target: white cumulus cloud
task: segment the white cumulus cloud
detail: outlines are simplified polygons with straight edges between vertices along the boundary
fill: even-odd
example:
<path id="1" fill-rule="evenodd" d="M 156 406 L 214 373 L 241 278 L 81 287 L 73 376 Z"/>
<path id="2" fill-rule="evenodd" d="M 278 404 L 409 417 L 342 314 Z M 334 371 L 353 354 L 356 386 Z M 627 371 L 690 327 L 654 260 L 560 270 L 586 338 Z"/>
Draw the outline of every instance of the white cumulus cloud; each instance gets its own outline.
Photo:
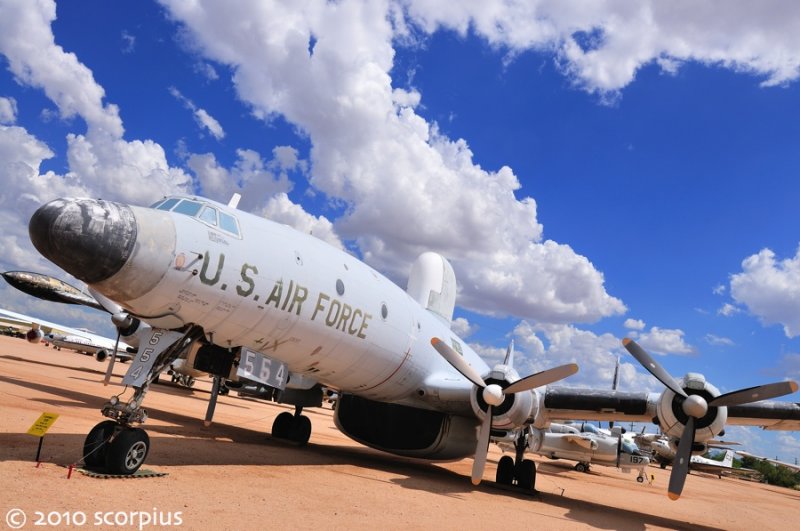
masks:
<path id="1" fill-rule="evenodd" d="M 454 318 L 451 324 L 451 330 L 457 335 L 462 338 L 466 338 L 473 334 L 478 330 L 478 326 L 471 323 L 465 318 L 462 317 Z"/>
<path id="2" fill-rule="evenodd" d="M 681 330 L 677 329 L 666 329 L 654 326 L 648 332 L 642 333 L 638 337 L 637 341 L 641 346 L 652 353 L 664 355 L 665 354 L 692 354 L 696 353 L 696 349 L 685 342 L 684 337 L 685 333 Z"/>
<path id="3" fill-rule="evenodd" d="M 585 2 L 580 0 L 511 2 L 506 0 L 454 3 L 406 0 L 399 3 L 405 8 L 407 22 L 400 30 L 416 25 L 429 33 L 440 27 L 450 28 L 462 34 L 472 31 L 513 56 L 529 50 L 556 49 L 561 67 L 580 86 L 591 92 L 610 93 L 620 90 L 632 82 L 640 68 L 655 63 L 666 73 L 675 74 L 683 63 L 692 61 L 758 75 L 766 87 L 796 80 L 800 72 L 800 33 L 797 28 L 800 5 L 790 0 L 774 0 L 758 3 L 741 0 L 712 0 L 703 2 L 642 0 L 635 2 Z"/>
<path id="4" fill-rule="evenodd" d="M 264 217 L 290 226 L 300 231 L 314 236 L 343 251 L 344 247 L 331 222 L 323 216 L 315 216 L 305 211 L 301 206 L 291 202 L 285 193 L 278 193 L 270 198 L 263 210 Z"/>
<path id="5" fill-rule="evenodd" d="M 0 97 L 0 124 L 9 125 L 13 124 L 16 120 L 17 108 L 16 100 L 11 97 Z"/>
<path id="6" fill-rule="evenodd" d="M 626 319 L 623 325 L 626 329 L 639 331 L 645 329 L 645 322 L 641 320 L 638 320 L 630 318 Z"/>
<path id="7" fill-rule="evenodd" d="M 204 109 L 196 106 L 193 101 L 184 96 L 176 87 L 169 87 L 170 94 L 183 104 L 186 108 L 192 112 L 196 122 L 201 128 L 207 130 L 215 139 L 219 140 L 225 137 L 225 133 L 220 123 Z"/>
<path id="8" fill-rule="evenodd" d="M 485 169 L 476 163 L 466 140 L 450 139 L 414 111 L 423 96 L 417 90 L 393 87 L 392 73 L 395 39 L 403 26 L 397 5 L 384 2 L 289 3 L 255 1 L 226 4 L 199 1 L 191 3 L 164 0 L 172 17 L 183 24 L 202 57 L 230 67 L 237 93 L 264 120 L 280 114 L 309 137 L 312 145 L 309 178 L 312 188 L 345 207 L 345 214 L 334 221 L 339 235 L 355 242 L 366 260 L 402 284 L 410 262 L 427 249 L 442 253 L 452 262 L 460 281 L 460 306 L 495 315 L 518 315 L 553 322 L 592 321 L 626 311 L 623 302 L 605 292 L 603 275 L 590 262 L 567 245 L 544 239 L 533 197 L 515 197 L 521 185 L 511 168 Z"/>
<path id="9" fill-rule="evenodd" d="M 732 275 L 730 282 L 730 293 L 736 302 L 745 305 L 750 313 L 755 314 L 765 325 L 782 324 L 786 336 L 791 338 L 800 335 L 800 248 L 793 257 L 781 260 L 777 259 L 774 252 L 768 249 L 764 249 L 742 261 L 742 272 Z"/>
<path id="10" fill-rule="evenodd" d="M 556 385 L 562 385 L 611 389 L 618 355 L 623 356 L 620 365 L 620 378 L 619 391 L 658 390 L 661 386 L 651 376 L 640 369 L 638 363 L 625 361 L 626 352 L 619 338 L 607 333 L 598 335 L 593 332 L 580 329 L 572 325 L 550 324 L 532 324 L 523 320 L 515 329 L 514 333 L 519 349 L 523 354 L 518 354 L 519 365 L 518 370 L 522 376 L 566 363 L 575 362 L 579 367 L 579 372 Z"/>

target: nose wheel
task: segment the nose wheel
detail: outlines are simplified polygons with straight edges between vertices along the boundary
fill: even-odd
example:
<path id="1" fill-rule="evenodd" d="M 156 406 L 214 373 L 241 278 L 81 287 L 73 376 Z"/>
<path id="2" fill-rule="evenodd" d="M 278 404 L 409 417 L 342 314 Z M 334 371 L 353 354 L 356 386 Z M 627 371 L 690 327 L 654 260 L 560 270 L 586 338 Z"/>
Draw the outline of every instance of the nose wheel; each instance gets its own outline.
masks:
<path id="1" fill-rule="evenodd" d="M 148 435 L 144 429 L 120 425 L 113 421 L 103 421 L 94 427 L 88 434 L 84 443 L 84 463 L 87 468 L 112 475 L 133 475 L 145 461 L 150 449 L 150 441 Z"/>

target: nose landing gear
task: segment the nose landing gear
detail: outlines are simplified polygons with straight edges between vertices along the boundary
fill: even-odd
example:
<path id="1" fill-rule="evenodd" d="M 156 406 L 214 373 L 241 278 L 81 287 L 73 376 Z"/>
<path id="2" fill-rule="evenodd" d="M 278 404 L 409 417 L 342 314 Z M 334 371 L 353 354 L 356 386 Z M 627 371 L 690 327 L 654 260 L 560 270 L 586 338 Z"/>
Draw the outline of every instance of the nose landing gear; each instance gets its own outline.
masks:
<path id="1" fill-rule="evenodd" d="M 142 340 L 142 345 L 150 345 L 146 348 L 141 348 L 122 382 L 128 385 L 132 385 L 135 390 L 133 397 L 126 403 L 122 403 L 117 396 L 113 396 L 103 407 L 102 414 L 110 419 L 99 423 L 87 434 L 83 447 L 84 463 L 87 468 L 113 475 L 133 475 L 146 460 L 151 446 L 149 437 L 145 430 L 131 425 L 144 423 L 148 416 L 147 412 L 141 405 L 150 385 L 167 366 L 174 361 L 190 343 L 202 336 L 202 328 L 191 326 L 183 333 L 153 328 L 149 337 Z M 136 383 L 128 382 L 128 378 L 134 379 Z"/>

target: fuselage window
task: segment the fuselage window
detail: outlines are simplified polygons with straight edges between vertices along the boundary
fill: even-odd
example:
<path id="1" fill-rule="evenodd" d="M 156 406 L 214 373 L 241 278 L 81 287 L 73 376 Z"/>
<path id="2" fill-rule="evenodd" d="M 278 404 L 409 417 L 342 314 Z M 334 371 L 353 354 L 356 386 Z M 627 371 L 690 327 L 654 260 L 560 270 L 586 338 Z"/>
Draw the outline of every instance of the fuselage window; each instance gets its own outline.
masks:
<path id="1" fill-rule="evenodd" d="M 225 231 L 235 235 L 238 237 L 239 236 L 239 232 L 237 223 L 234 217 L 224 212 L 219 212 L 219 220 L 220 228 Z"/>
<path id="2" fill-rule="evenodd" d="M 179 201 L 175 198 L 169 198 L 159 203 L 153 207 L 157 209 L 167 211 L 171 210 L 174 205 Z"/>
<path id="3" fill-rule="evenodd" d="M 217 211 L 214 207 L 205 206 L 198 217 L 201 220 L 211 225 L 216 226 L 217 224 Z"/>
<path id="4" fill-rule="evenodd" d="M 202 205 L 196 202 L 183 199 L 172 211 L 178 213 L 194 217 L 199 211 Z"/>

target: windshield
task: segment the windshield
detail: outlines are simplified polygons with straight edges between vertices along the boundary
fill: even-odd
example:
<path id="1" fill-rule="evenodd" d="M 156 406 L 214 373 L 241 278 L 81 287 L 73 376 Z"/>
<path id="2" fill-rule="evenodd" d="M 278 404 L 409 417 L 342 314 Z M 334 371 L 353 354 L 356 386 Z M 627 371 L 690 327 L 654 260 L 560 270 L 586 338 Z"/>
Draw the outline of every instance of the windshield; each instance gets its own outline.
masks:
<path id="1" fill-rule="evenodd" d="M 153 204 L 151 207 L 163 211 L 170 211 L 188 216 L 197 219 L 205 224 L 228 233 L 238 238 L 240 235 L 239 227 L 237 218 L 233 215 L 222 211 L 215 207 L 199 200 L 174 198 L 167 198 Z"/>

